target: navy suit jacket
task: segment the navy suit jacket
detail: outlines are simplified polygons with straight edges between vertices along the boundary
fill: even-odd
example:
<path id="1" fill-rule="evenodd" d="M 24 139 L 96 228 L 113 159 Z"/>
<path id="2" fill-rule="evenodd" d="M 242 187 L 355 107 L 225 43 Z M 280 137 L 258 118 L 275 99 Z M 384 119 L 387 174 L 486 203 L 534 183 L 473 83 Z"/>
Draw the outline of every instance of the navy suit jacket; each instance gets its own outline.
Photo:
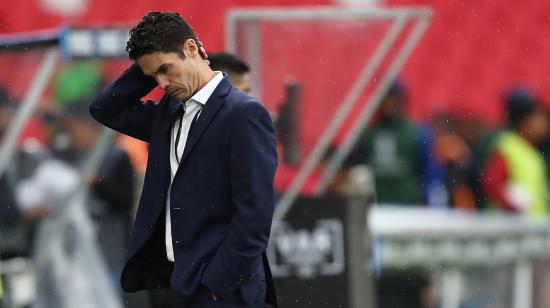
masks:
<path id="1" fill-rule="evenodd" d="M 90 112 L 95 119 L 106 126 L 149 143 L 149 155 L 142 193 L 128 249 L 128 257 L 121 276 L 123 290 L 131 292 L 147 289 L 170 287 L 191 298 L 202 284 L 222 298 L 240 299 L 252 304 L 263 284 L 267 284 L 266 302 L 276 306 L 276 296 L 265 252 L 268 243 L 275 200 L 273 182 L 277 159 L 274 131 L 268 112 L 253 98 L 233 87 L 225 75 L 205 105 L 187 140 L 180 166 L 173 180 L 170 196 L 172 231 L 175 262 L 167 262 L 164 232 L 166 198 L 170 179 L 169 155 L 171 138 L 170 133 L 181 103 L 166 93 L 158 103 L 140 100 L 156 86 L 155 79 L 145 76 L 135 63 L 113 83 L 103 90 L 90 107 Z"/>

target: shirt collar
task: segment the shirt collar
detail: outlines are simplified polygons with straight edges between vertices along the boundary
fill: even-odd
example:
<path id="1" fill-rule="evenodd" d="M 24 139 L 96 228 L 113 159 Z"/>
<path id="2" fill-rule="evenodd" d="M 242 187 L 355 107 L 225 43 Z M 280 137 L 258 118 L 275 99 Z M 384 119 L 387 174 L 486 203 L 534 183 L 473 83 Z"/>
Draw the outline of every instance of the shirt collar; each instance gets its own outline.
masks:
<path id="1" fill-rule="evenodd" d="M 223 73 L 219 71 L 215 71 L 214 74 L 215 73 L 214 77 L 203 87 L 190 98 L 190 99 L 185 102 L 194 101 L 200 104 L 201 105 L 205 105 L 208 100 L 213 93 L 216 88 L 222 80 L 223 78 Z"/>

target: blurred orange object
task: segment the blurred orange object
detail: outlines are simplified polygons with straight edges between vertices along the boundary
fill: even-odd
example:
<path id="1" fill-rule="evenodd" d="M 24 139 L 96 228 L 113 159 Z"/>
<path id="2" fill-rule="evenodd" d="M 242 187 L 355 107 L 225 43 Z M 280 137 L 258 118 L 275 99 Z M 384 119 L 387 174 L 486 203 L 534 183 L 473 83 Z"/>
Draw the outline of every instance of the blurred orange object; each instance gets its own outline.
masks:
<path id="1" fill-rule="evenodd" d="M 140 140 L 120 134 L 117 139 L 118 144 L 125 150 L 126 150 L 135 169 L 137 171 L 141 174 L 144 174 L 147 162 L 148 154 L 148 144 Z"/>

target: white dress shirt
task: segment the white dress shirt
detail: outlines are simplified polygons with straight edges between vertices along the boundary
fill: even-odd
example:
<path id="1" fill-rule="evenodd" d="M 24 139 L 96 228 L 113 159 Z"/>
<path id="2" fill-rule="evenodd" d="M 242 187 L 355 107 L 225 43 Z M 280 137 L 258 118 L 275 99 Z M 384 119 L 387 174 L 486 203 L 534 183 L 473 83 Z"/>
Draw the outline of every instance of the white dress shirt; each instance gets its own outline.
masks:
<path id="1" fill-rule="evenodd" d="M 223 78 L 223 74 L 220 72 L 215 72 L 215 76 L 202 88 L 184 103 L 185 115 L 180 119 L 176 120 L 171 133 L 170 158 L 170 164 L 171 178 L 168 190 L 166 205 L 166 221 L 165 236 L 167 259 L 173 263 L 175 260 L 172 238 L 172 234 L 170 210 L 170 195 L 172 183 L 179 166 L 179 162 L 183 154 L 191 125 L 195 115 L 200 116 L 201 110 Z M 177 149 L 178 157 L 176 158 L 175 144 L 178 130 L 181 124 L 180 136 Z"/>

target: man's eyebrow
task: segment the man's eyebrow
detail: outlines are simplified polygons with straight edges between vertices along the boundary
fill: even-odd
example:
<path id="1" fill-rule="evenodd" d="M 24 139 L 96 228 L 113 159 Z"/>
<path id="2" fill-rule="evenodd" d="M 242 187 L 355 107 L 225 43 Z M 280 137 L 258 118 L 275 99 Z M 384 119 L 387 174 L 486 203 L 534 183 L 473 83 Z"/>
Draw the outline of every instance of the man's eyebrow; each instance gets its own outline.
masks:
<path id="1" fill-rule="evenodd" d="M 169 66 L 168 65 L 167 63 L 164 63 L 160 65 L 155 72 L 151 73 L 150 73 L 143 71 L 144 75 L 154 77 L 161 69 L 165 69 Z"/>
<path id="2" fill-rule="evenodd" d="M 168 64 L 166 63 L 164 63 L 162 64 L 157 68 L 156 72 L 153 73 L 153 75 L 156 75 L 158 73 L 160 72 L 158 71 L 165 70 L 168 68 Z"/>

